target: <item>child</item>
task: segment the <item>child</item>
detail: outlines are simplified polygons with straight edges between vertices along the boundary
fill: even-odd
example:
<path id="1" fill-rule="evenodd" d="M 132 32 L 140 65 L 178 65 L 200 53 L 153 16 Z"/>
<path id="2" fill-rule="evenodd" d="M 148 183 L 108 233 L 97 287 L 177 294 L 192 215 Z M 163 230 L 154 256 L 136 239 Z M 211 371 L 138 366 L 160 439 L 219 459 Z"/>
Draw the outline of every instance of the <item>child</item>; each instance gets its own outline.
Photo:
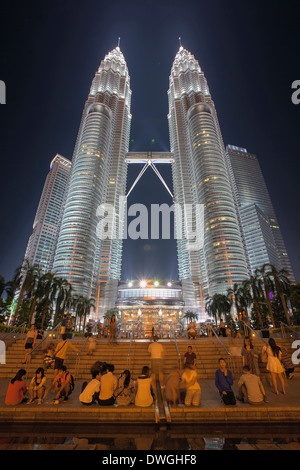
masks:
<path id="1" fill-rule="evenodd" d="M 55 358 L 54 354 L 54 350 L 55 348 L 54 343 L 50 343 L 50 344 L 44 358 L 44 362 L 46 369 L 50 368 L 54 368 Z"/>

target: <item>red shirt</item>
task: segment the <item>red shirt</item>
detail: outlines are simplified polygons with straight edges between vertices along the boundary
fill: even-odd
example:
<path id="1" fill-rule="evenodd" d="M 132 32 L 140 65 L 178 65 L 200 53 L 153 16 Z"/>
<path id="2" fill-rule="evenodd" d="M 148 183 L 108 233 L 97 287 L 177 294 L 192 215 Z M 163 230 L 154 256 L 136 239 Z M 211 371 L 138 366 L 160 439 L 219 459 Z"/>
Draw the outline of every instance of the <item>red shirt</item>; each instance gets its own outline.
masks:
<path id="1" fill-rule="evenodd" d="M 5 404 L 12 405 L 20 403 L 23 399 L 27 390 L 26 383 L 23 381 L 16 380 L 13 384 L 10 382 L 8 387 L 6 396 L 5 400 Z"/>

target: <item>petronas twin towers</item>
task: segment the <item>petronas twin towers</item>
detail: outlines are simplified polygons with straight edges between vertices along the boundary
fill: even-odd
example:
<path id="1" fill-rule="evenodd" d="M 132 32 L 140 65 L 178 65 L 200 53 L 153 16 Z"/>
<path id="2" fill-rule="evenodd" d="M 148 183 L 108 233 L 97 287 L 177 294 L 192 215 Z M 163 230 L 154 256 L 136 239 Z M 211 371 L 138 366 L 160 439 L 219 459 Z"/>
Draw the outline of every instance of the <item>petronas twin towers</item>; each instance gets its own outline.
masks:
<path id="1" fill-rule="evenodd" d="M 171 69 L 168 94 L 169 106 L 168 117 L 171 149 L 174 202 L 182 207 L 191 207 L 189 225 L 182 217 L 174 222 L 184 235 L 177 240 L 179 278 L 182 282 L 183 295 L 186 306 L 198 306 L 205 295 L 224 292 L 235 283 L 248 277 L 248 271 L 245 252 L 226 163 L 226 155 L 215 107 L 203 72 L 192 54 L 180 46 Z M 104 205 L 110 205 L 114 207 L 111 223 L 122 227 L 123 216 L 121 202 L 125 198 L 131 117 L 130 109 L 131 99 L 130 79 L 124 55 L 118 46 L 106 55 L 94 77 L 84 109 L 73 155 L 71 172 L 54 260 L 53 269 L 60 276 L 69 280 L 77 294 L 97 298 L 97 309 L 99 313 L 114 305 L 121 273 L 123 237 L 100 238 L 97 234 L 97 225 L 99 221 L 99 208 Z M 195 243 L 189 233 L 190 227 L 196 226 L 198 205 L 204 206 L 204 215 L 202 223 L 203 244 Z"/>

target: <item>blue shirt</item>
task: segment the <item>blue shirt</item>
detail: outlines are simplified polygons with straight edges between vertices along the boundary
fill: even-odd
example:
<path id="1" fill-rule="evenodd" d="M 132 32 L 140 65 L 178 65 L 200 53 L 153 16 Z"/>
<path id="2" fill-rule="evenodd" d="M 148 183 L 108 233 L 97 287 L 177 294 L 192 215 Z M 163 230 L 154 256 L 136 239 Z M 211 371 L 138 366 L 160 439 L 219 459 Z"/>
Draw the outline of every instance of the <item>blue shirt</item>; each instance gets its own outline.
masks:
<path id="1" fill-rule="evenodd" d="M 232 374 L 230 370 L 227 370 L 227 376 L 225 376 L 223 372 L 219 369 L 217 369 L 215 375 L 215 384 L 220 393 L 224 391 L 228 392 L 233 390 L 230 388 L 233 384 L 233 379 Z"/>

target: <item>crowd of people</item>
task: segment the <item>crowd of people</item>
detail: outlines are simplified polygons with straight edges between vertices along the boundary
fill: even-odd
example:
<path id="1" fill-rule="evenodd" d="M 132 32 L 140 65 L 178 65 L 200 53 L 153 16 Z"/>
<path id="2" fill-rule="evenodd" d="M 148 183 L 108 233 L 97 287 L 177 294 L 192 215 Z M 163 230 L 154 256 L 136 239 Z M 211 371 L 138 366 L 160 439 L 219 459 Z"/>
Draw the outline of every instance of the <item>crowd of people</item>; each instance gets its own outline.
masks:
<path id="1" fill-rule="evenodd" d="M 151 368 L 145 365 L 138 376 L 134 381 L 129 370 L 125 370 L 117 377 L 114 373 L 114 365 L 104 362 L 96 361 L 91 368 L 91 378 L 89 382 L 84 382 L 79 397 L 79 402 L 83 405 L 89 406 L 96 403 L 102 406 L 110 406 L 115 404 L 125 406 L 132 404 L 143 407 L 151 406 L 154 402 L 156 395 L 156 383 L 159 382 L 170 405 L 199 406 L 201 401 L 201 389 L 198 376 L 197 356 L 190 345 L 184 355 L 182 367 L 175 367 L 166 378 L 163 371 L 164 357 L 164 349 L 162 344 L 155 335 L 148 348 L 151 362 Z M 264 346 L 260 354 L 252 342 L 250 337 L 245 337 L 241 352 L 242 362 L 242 373 L 238 383 L 238 392 L 236 396 L 232 389 L 234 383 L 232 373 L 228 368 L 225 358 L 220 358 L 215 373 L 215 383 L 216 389 L 225 405 L 235 405 L 237 400 L 257 405 L 268 401 L 260 376 L 259 359 L 266 363 L 266 369 L 270 374 L 274 391 L 278 395 L 278 380 L 281 386 L 281 393 L 285 394 L 285 379 L 293 379 L 294 366 L 286 349 L 278 346 L 273 338 L 269 338 L 269 344 Z M 67 339 L 67 335 L 63 332 L 61 340 L 55 347 L 53 342 L 49 344 L 45 353 L 43 366 L 37 369 L 28 387 L 25 380 L 26 370 L 21 368 L 9 383 L 5 400 L 6 405 L 16 405 L 22 403 L 33 403 L 42 404 L 47 398 L 49 392 L 53 392 L 53 400 L 47 403 L 57 404 L 67 400 L 74 389 L 74 378 L 64 363 L 69 347 L 79 355 L 79 350 Z M 25 351 L 30 350 L 36 339 L 36 332 L 32 328 L 25 339 Z M 92 336 L 88 345 L 88 354 L 93 354 L 95 350 L 95 342 Z M 46 376 L 49 369 L 55 371 L 50 384 L 46 386 Z"/>

